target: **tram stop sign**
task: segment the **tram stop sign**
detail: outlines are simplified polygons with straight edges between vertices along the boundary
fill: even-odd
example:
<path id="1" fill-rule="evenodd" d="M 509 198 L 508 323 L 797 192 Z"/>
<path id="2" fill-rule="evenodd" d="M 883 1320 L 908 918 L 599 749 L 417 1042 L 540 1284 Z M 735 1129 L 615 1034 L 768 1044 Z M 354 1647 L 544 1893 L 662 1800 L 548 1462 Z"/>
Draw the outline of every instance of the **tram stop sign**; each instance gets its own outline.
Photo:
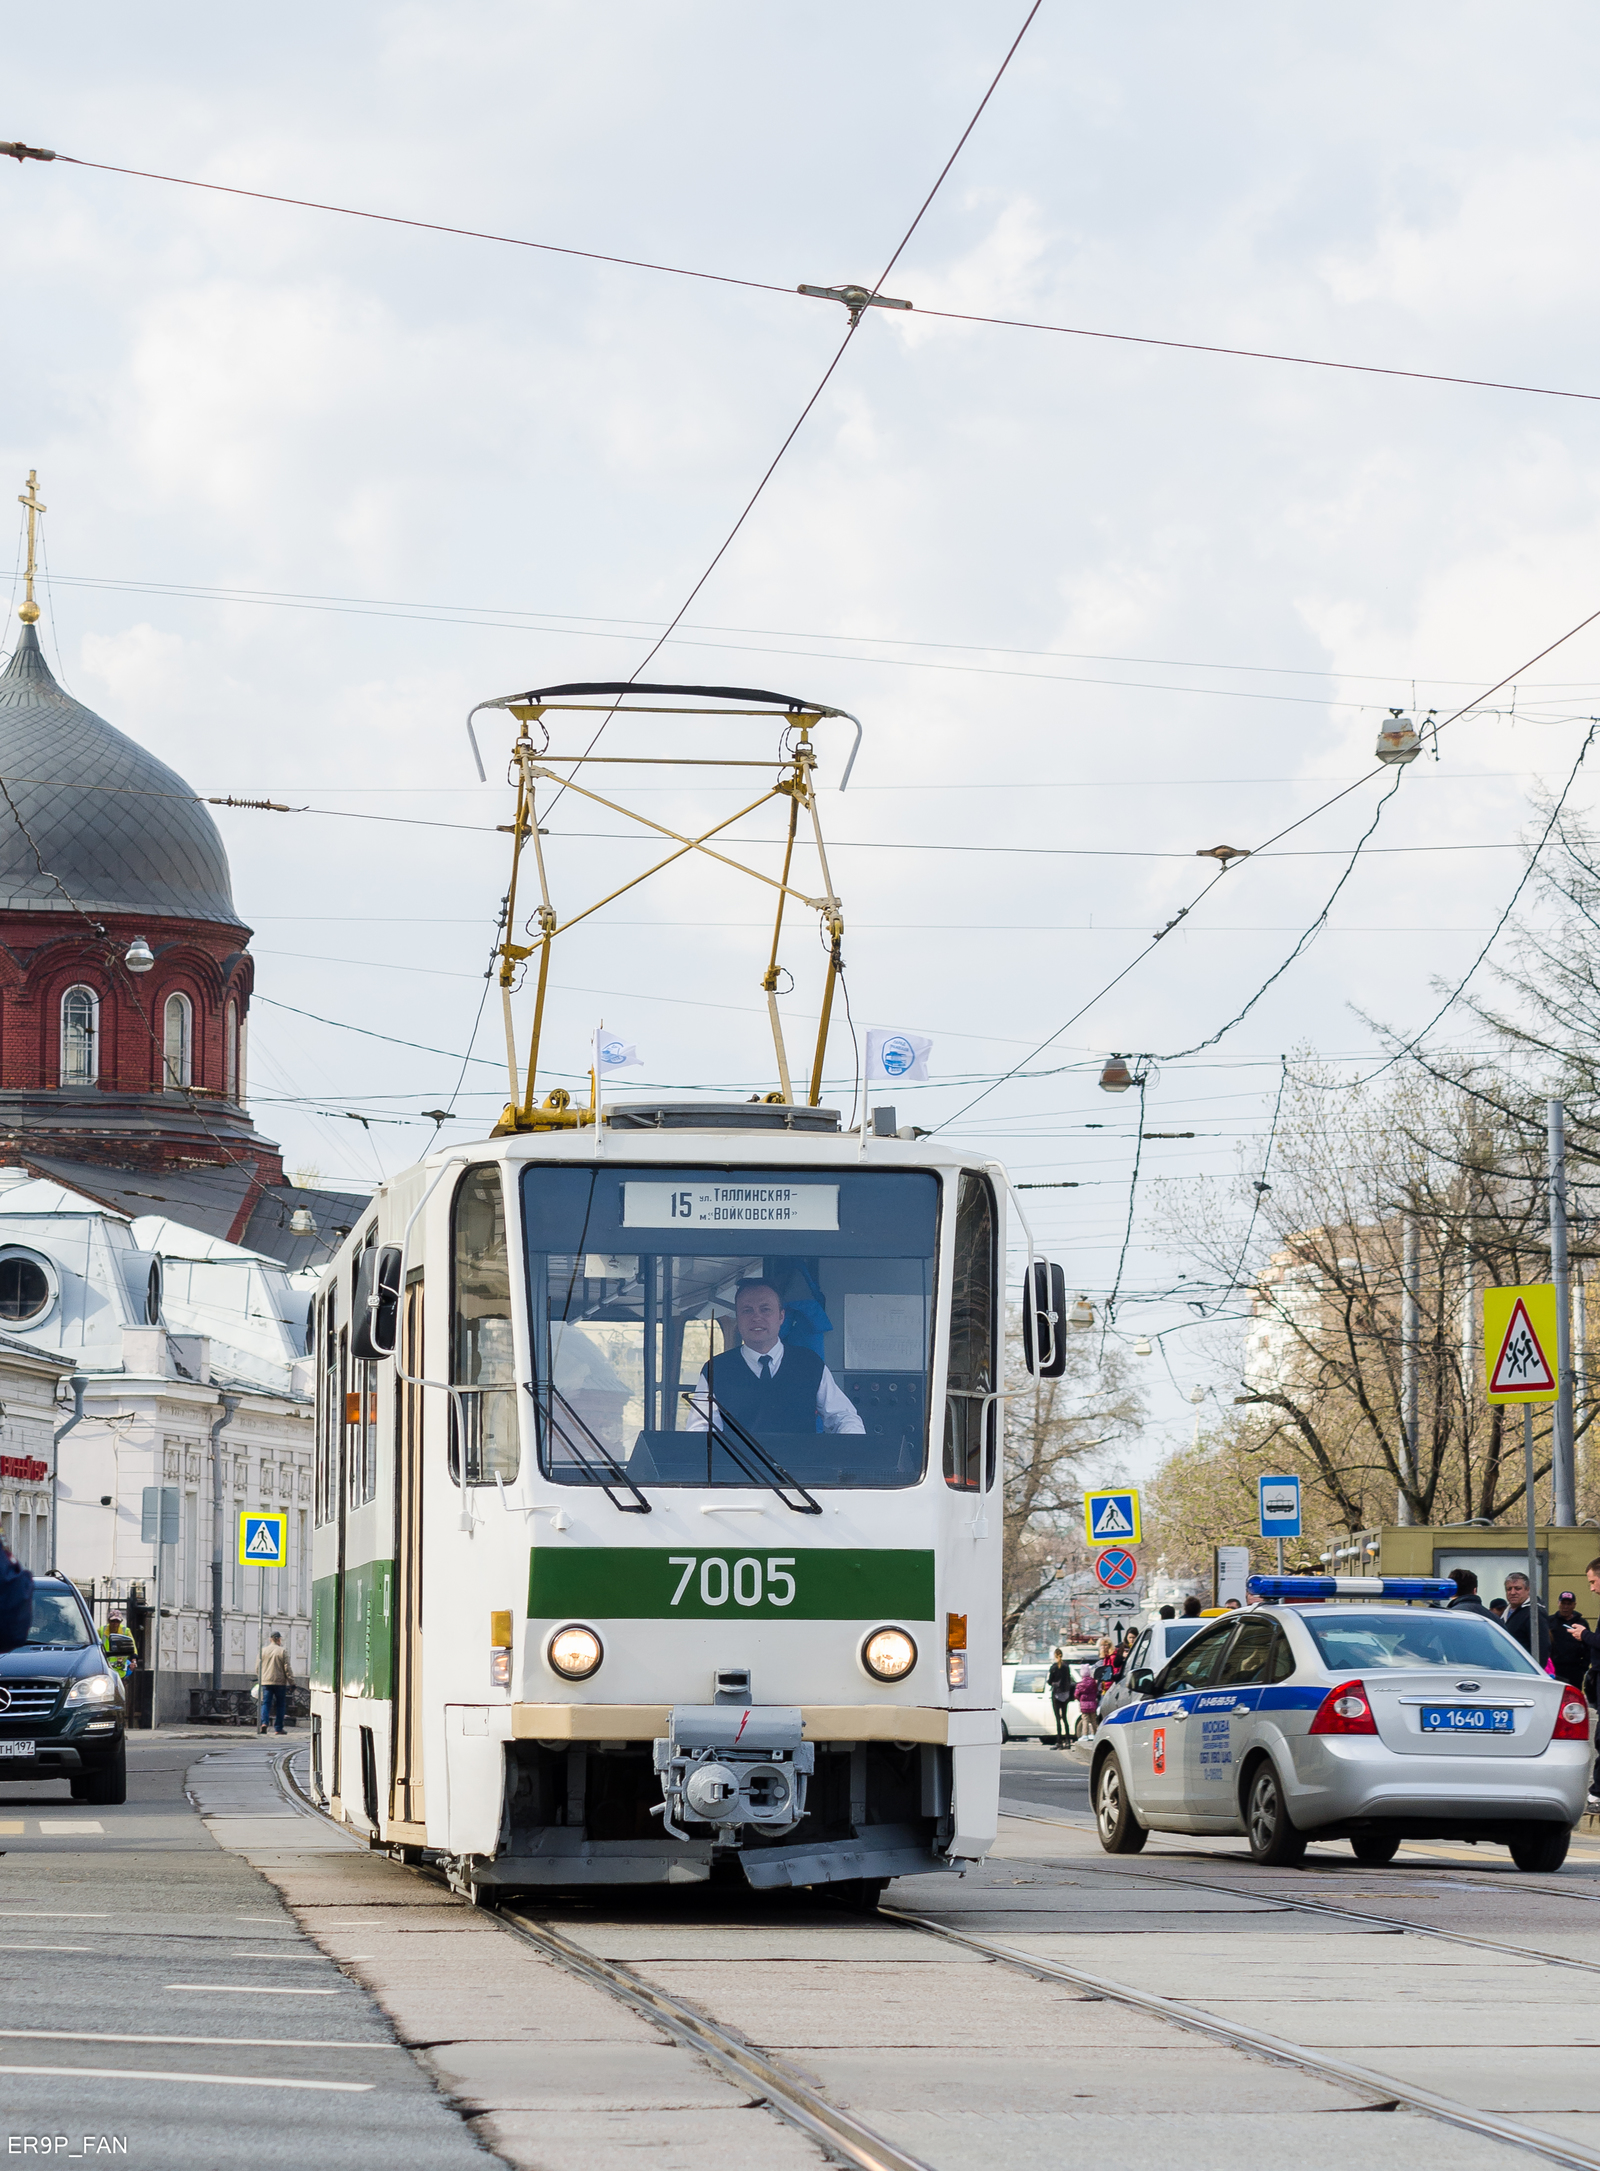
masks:
<path id="1" fill-rule="evenodd" d="M 1484 1293 L 1484 1357 L 1486 1373 L 1486 1399 L 1492 1404 L 1551 1402 L 1558 1400 L 1556 1291 L 1553 1284 L 1487 1288 Z"/>
<path id="2" fill-rule="evenodd" d="M 1094 1572 L 1097 1580 L 1103 1588 L 1113 1591 L 1127 1590 L 1138 1578 L 1138 1563 L 1135 1555 L 1122 1547 L 1107 1547 L 1094 1561 Z"/>
<path id="3" fill-rule="evenodd" d="M 237 1535 L 238 1543 L 237 1557 L 240 1565 L 279 1568 L 286 1562 L 287 1515 L 245 1511 L 239 1511 Z"/>

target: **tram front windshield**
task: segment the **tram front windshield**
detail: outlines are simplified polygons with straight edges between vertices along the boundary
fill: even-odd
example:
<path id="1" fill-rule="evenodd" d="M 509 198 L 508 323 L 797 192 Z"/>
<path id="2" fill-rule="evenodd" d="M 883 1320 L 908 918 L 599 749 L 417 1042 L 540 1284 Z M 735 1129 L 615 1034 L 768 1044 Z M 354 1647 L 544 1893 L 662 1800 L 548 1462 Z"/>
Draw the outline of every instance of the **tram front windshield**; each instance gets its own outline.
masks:
<path id="1" fill-rule="evenodd" d="M 601 1166 L 527 1169 L 523 1176 L 541 1470 L 560 1483 L 749 1487 L 787 1479 L 814 1488 L 903 1488 L 919 1482 L 925 1463 L 938 1198 L 937 1178 L 923 1173 Z"/>

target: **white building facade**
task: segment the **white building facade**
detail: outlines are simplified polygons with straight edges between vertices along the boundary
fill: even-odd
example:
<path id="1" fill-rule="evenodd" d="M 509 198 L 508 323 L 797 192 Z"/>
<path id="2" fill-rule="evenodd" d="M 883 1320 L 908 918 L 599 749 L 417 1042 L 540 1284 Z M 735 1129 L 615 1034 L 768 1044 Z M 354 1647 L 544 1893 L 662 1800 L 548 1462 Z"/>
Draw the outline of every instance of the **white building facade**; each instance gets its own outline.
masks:
<path id="1" fill-rule="evenodd" d="M 42 1478 L 0 1478 L 0 1503 L 11 1498 L 12 1550 L 36 1568 L 54 1561 L 84 1589 L 100 1626 L 117 1611 L 134 1631 L 149 1689 L 135 1692 L 135 1711 L 149 1701 L 163 1721 L 188 1717 L 192 1690 L 211 1688 L 219 1650 L 222 1688 L 248 1687 L 264 1635 L 281 1631 L 298 1681 L 309 1672 L 313 1426 L 312 1367 L 304 1355 L 309 1276 L 291 1274 L 277 1262 L 157 1218 L 133 1221 L 61 1186 L 0 1167 L 0 1401 L 6 1405 L 7 1460 L 48 1464 Z M 240 1565 L 238 1517 L 247 1510 L 286 1518 L 287 1558 L 279 1568 Z M 161 1544 L 143 1536 L 145 1491 L 169 1487 L 179 1496 L 176 1542 Z M 214 1635 L 212 1566 L 221 1504 L 221 1637 Z M 28 1454 L 10 1457 L 9 1426 L 27 1435 Z M 53 1416 L 58 1462 L 51 1483 L 49 1443 Z M 83 1418 L 70 1422 L 81 1385 Z"/>

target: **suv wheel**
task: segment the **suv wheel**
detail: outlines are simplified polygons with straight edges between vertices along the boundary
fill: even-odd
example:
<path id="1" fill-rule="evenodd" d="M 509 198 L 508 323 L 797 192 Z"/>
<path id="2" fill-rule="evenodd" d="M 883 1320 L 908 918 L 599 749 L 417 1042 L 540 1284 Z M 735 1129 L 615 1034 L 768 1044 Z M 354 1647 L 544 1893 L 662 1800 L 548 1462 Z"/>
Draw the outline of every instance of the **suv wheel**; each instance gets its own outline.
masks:
<path id="1" fill-rule="evenodd" d="M 114 1759 L 98 1770 L 85 1774 L 72 1787 L 73 1798 L 99 1805 L 120 1805 L 125 1803 L 127 1791 L 126 1746 L 124 1741 L 118 1745 Z"/>
<path id="2" fill-rule="evenodd" d="M 1247 1781 L 1245 1823 L 1251 1854 L 1257 1862 L 1269 1866 L 1297 1866 L 1303 1861 L 1308 1841 L 1290 1819 L 1279 1778 L 1272 1763 L 1264 1758 Z"/>
<path id="3" fill-rule="evenodd" d="M 1097 1830 L 1104 1850 L 1116 1854 L 1133 1854 L 1142 1850 L 1148 1838 L 1148 1829 L 1138 1822 L 1129 1804 L 1121 1772 L 1114 1754 L 1108 1752 L 1101 1763 L 1094 1780 L 1094 1801 Z"/>

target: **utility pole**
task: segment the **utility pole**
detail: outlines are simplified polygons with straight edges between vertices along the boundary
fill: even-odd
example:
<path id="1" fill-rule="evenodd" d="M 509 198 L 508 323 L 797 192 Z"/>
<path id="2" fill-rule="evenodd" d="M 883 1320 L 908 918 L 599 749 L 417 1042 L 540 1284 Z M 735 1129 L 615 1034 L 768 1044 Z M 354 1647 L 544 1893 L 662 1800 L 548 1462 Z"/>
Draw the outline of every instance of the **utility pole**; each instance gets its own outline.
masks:
<path id="1" fill-rule="evenodd" d="M 1569 1262 L 1566 1199 L 1564 1104 L 1558 1097 L 1547 1100 L 1548 1196 L 1552 1277 L 1556 1291 L 1558 1391 L 1552 1442 L 1552 1523 L 1563 1528 L 1576 1523 L 1571 1335 L 1569 1313 Z"/>
<path id="2" fill-rule="evenodd" d="M 1415 1521 L 1411 1496 L 1417 1487 L 1419 1464 L 1419 1376 L 1418 1353 L 1420 1317 L 1418 1287 L 1420 1271 L 1420 1239 L 1416 1216 L 1408 1210 L 1403 1214 L 1403 1239 L 1401 1344 L 1402 1368 L 1401 1389 L 1403 1438 L 1401 1462 L 1402 1482 L 1398 1497 L 1397 1522 L 1405 1527 Z"/>
<path id="3" fill-rule="evenodd" d="M 221 1692 L 223 1667 L 223 1582 L 225 1522 L 222 1450 L 220 1444 L 222 1433 L 231 1422 L 239 1406 L 240 1396 L 224 1394 L 220 1397 L 220 1413 L 210 1430 L 210 1459 L 213 1500 L 211 1581 L 212 1689 Z"/>
<path id="4" fill-rule="evenodd" d="M 49 1543 L 49 1565 L 53 1572 L 59 1567 L 58 1539 L 60 1462 L 60 1444 L 63 1438 L 84 1420 L 84 1396 L 88 1381 L 85 1375 L 75 1369 L 67 1383 L 74 1397 L 73 1415 L 54 1431 L 51 1466 L 51 1497 Z"/>

